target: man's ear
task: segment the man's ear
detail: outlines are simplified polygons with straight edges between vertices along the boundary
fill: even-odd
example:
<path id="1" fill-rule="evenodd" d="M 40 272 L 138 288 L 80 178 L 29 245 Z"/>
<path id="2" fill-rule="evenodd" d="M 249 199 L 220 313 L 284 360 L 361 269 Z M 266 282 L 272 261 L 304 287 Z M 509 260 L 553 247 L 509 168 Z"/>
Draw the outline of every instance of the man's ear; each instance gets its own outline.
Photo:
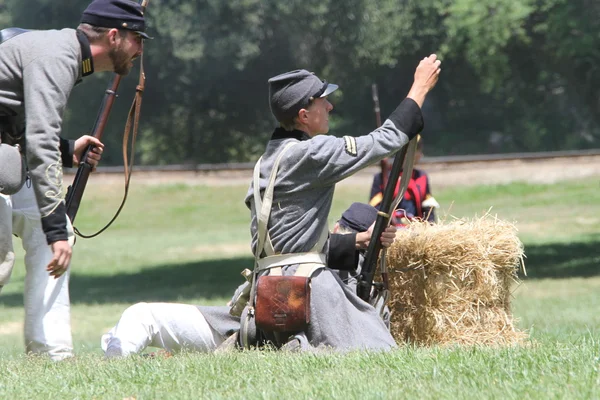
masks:
<path id="1" fill-rule="evenodd" d="M 119 33 L 118 29 L 114 28 L 111 28 L 107 33 L 107 37 L 110 44 L 112 44 L 116 43 Z"/>
<path id="2" fill-rule="evenodd" d="M 308 119 L 308 111 L 305 109 L 303 108 L 299 110 L 297 118 L 298 118 L 298 122 L 305 123 L 307 123 Z"/>

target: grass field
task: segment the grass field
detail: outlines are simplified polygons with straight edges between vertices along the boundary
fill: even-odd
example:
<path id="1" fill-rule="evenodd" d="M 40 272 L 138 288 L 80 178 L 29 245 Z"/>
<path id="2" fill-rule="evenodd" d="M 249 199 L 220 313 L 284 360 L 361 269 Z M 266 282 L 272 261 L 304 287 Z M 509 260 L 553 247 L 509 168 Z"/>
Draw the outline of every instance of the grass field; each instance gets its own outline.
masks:
<path id="1" fill-rule="evenodd" d="M 292 355 L 258 351 L 221 355 L 183 354 L 170 358 L 134 358 L 112 361 L 103 360 L 99 344 L 100 335 L 113 325 L 126 307 L 137 301 L 173 301 L 202 304 L 223 304 L 241 280 L 239 271 L 253 264 L 249 253 L 248 212 L 242 202 L 247 186 L 133 185 L 128 203 L 116 224 L 98 238 L 78 241 L 73 259 L 71 285 L 73 332 L 77 358 L 57 364 L 22 354 L 22 297 L 24 272 L 21 257 L 11 280 L 0 296 L 0 399 L 105 399 L 292 398 L 305 399 L 336 398 L 352 399 L 377 398 L 600 398 L 600 268 L 600 186 L 598 179 L 549 185 L 523 184 L 446 189 L 435 194 L 446 211 L 442 218 L 480 215 L 488 211 L 506 220 L 515 221 L 525 246 L 528 276 L 516 291 L 513 310 L 520 328 L 530 331 L 531 341 L 520 348 L 417 348 L 405 346 L 389 354 L 355 353 L 348 354 Z M 89 232 L 100 227 L 118 205 L 119 185 L 90 186 L 76 224 L 81 231 Z M 337 187 L 330 223 L 352 202 L 365 200 L 367 187 L 348 184 Z"/>

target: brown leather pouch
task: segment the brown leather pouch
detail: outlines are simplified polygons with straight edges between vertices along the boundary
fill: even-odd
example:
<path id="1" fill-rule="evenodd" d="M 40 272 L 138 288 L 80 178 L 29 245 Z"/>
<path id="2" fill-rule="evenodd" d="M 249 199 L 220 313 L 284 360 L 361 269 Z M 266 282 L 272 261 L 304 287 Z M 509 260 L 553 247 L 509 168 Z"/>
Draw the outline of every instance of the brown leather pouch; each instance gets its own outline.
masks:
<path id="1" fill-rule="evenodd" d="M 255 311 L 257 328 L 265 331 L 280 332 L 298 332 L 306 329 L 310 321 L 310 278 L 298 276 L 262 276 L 258 278 Z"/>

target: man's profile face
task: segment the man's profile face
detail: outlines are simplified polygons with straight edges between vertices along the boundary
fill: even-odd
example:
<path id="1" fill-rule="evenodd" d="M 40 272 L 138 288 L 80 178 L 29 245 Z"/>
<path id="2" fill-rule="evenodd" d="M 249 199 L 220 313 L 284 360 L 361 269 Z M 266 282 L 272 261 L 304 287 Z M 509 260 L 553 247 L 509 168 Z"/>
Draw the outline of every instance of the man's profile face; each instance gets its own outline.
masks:
<path id="1" fill-rule="evenodd" d="M 124 36 L 119 35 L 115 46 L 109 50 L 109 56 L 113 64 L 113 68 L 114 72 L 120 75 L 127 75 L 133 66 L 133 61 L 142 54 L 142 46 L 143 40 L 139 35 L 131 31 L 124 31 L 126 32 Z"/>
<path id="2" fill-rule="evenodd" d="M 305 109 L 307 120 L 306 124 L 309 131 L 308 133 L 311 137 L 320 134 L 328 133 L 329 129 L 329 114 L 332 109 L 333 111 L 333 106 L 326 97 L 315 99 L 309 106 L 307 109 Z"/>

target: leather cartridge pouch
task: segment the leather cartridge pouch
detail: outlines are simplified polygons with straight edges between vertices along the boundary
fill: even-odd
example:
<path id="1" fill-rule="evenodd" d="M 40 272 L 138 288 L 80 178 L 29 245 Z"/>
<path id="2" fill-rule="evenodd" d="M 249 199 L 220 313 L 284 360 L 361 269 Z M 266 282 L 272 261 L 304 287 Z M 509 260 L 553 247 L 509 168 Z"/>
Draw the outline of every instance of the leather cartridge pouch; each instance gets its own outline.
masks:
<path id="1" fill-rule="evenodd" d="M 27 174 L 25 159 L 22 153 L 22 148 L 19 143 L 22 139 L 22 137 L 15 138 L 16 129 L 11 118 L 0 116 L 0 193 L 6 195 L 10 195 L 14 194 L 20 190 L 26 180 Z"/>
<path id="2" fill-rule="evenodd" d="M 293 332 L 304 331 L 307 327 L 310 321 L 310 278 L 299 276 L 260 276 L 257 281 L 255 311 L 257 328 L 265 331 L 280 332 Z"/>

